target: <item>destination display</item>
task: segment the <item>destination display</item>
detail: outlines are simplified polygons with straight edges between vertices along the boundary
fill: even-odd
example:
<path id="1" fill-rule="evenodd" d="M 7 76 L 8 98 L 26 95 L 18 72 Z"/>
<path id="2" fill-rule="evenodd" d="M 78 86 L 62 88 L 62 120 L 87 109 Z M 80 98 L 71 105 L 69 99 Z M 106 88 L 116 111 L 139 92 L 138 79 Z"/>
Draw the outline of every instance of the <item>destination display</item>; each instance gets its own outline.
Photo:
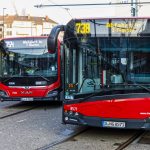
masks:
<path id="1" fill-rule="evenodd" d="M 123 18 L 121 19 L 101 19 L 79 20 L 81 21 L 76 20 L 75 25 L 76 34 L 82 36 L 80 35 L 85 35 L 93 37 L 94 36 L 100 37 L 103 36 L 118 36 L 122 35 L 127 36 L 141 36 L 150 34 L 150 20 L 148 19 L 135 19 L 131 18 L 127 19 L 128 18 L 124 19 Z"/>
<path id="2" fill-rule="evenodd" d="M 6 49 L 4 50 L 16 53 L 28 54 L 33 55 L 41 55 L 48 52 L 47 47 L 47 38 L 41 38 L 29 37 L 31 38 L 27 37 L 29 38 L 24 38 L 6 39 L 4 40 L 6 47 Z"/>
<path id="3" fill-rule="evenodd" d="M 15 39 L 5 39 L 6 46 L 8 49 L 12 49 L 16 48 L 14 49 L 20 48 L 18 49 L 23 48 L 45 48 L 47 44 L 47 40 L 45 38 L 41 39 L 43 38 L 27 38 L 29 39 L 23 38 L 16 38 L 18 39 L 13 40 Z"/>

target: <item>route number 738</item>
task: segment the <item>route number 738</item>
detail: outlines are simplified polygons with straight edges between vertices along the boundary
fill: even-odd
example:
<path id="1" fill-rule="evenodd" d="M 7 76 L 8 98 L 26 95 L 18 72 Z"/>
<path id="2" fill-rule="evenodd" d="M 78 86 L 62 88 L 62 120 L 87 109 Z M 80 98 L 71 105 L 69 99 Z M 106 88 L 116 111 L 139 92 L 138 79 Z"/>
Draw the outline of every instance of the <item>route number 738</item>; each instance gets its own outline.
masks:
<path id="1" fill-rule="evenodd" d="M 77 34 L 89 34 L 90 32 L 90 23 L 76 23 L 76 30 Z"/>

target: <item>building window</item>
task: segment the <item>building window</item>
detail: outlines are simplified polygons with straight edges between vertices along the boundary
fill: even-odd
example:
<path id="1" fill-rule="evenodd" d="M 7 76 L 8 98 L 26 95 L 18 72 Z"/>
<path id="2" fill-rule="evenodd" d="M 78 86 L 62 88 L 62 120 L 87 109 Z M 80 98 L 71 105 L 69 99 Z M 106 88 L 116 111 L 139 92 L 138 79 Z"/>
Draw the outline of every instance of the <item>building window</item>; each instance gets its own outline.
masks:
<path id="1" fill-rule="evenodd" d="M 12 28 L 12 24 L 7 24 L 7 28 Z"/>
<path id="2" fill-rule="evenodd" d="M 7 31 L 7 35 L 12 35 L 12 31 Z"/>

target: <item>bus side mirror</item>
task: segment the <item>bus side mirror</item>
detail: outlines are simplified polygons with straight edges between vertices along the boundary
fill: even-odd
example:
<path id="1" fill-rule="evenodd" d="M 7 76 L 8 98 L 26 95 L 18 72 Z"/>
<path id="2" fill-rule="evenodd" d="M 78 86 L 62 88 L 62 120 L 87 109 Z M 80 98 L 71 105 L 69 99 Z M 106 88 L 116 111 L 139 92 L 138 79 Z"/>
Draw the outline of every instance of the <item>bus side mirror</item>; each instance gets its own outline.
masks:
<path id="1" fill-rule="evenodd" d="M 56 52 L 58 37 L 58 35 L 60 31 L 64 31 L 64 25 L 59 25 L 57 26 L 56 26 L 51 30 L 50 35 L 49 35 L 47 40 L 48 52 L 51 53 L 55 53 Z"/>

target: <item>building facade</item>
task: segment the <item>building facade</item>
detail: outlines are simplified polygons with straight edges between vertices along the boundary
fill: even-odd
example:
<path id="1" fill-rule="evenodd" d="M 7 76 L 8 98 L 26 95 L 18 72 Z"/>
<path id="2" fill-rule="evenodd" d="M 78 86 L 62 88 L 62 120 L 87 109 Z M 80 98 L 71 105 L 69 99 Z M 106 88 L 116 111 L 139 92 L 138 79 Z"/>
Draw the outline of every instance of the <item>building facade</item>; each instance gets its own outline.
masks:
<path id="1" fill-rule="evenodd" d="M 49 16 L 43 17 L 27 16 L 20 16 L 16 15 L 12 16 L 10 15 L 6 15 L 4 16 L 0 16 L 0 39 L 3 38 L 12 37 L 29 36 L 33 36 L 48 35 L 53 27 L 58 24 L 54 21 L 49 18 L 47 17 Z"/>

